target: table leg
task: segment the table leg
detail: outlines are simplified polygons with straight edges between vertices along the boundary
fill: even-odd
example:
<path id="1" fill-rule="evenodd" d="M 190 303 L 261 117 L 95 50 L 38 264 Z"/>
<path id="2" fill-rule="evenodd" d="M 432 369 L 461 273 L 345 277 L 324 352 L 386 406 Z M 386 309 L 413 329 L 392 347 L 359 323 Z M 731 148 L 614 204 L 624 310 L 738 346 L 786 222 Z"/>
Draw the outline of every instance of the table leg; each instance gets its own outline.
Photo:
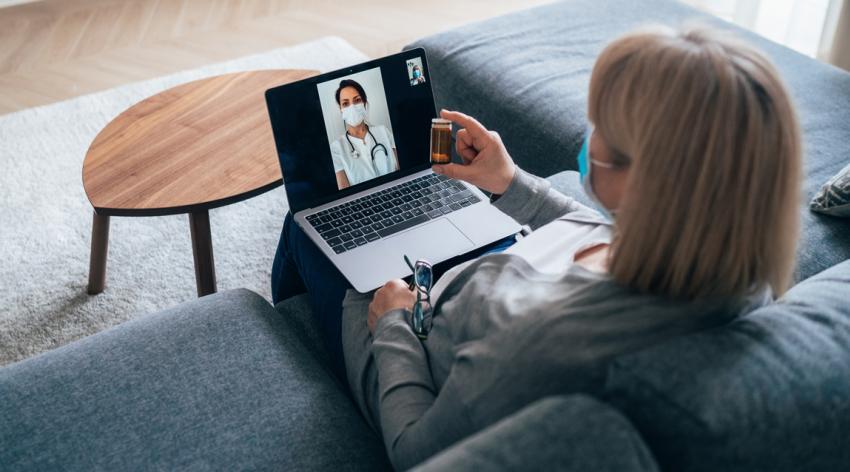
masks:
<path id="1" fill-rule="evenodd" d="M 206 209 L 202 211 L 194 212 L 189 214 L 190 229 L 192 241 L 197 291 L 199 297 L 211 294 L 217 292 L 213 252 L 209 217 L 209 213 Z"/>
<path id="2" fill-rule="evenodd" d="M 100 215 L 95 212 L 93 216 L 89 279 L 87 291 L 89 295 L 93 295 L 101 293 L 104 289 L 105 284 L 110 216 L 106 215 Z"/>

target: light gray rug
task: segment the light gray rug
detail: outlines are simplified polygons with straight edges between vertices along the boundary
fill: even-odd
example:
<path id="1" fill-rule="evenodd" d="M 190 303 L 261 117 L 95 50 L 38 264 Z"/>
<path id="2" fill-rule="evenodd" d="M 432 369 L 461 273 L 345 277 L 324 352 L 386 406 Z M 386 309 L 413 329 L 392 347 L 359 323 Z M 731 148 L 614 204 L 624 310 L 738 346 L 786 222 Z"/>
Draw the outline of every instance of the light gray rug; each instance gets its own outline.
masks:
<path id="1" fill-rule="evenodd" d="M 196 298 L 196 289 L 187 215 L 145 218 L 112 217 L 105 292 L 95 296 L 86 295 L 91 232 L 92 210 L 81 184 L 81 165 L 91 140 L 113 117 L 139 100 L 180 83 L 232 71 L 277 68 L 300 68 L 327 71 L 366 60 L 366 56 L 338 37 L 327 38 L 125 86 L 55 104 L 0 116 L 0 366 L 59 346 L 130 319 Z M 283 217 L 287 207 L 285 193 L 282 187 L 253 199 L 211 211 L 211 225 L 219 291 L 245 286 L 270 299 L 270 270 Z"/>

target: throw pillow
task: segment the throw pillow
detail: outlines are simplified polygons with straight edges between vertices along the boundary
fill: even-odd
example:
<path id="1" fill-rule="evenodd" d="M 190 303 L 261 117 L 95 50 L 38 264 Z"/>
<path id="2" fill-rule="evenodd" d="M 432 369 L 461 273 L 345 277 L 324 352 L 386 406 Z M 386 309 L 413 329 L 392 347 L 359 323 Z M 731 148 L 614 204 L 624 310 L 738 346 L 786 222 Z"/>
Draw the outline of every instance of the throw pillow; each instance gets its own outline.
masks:
<path id="1" fill-rule="evenodd" d="M 810 203 L 811 210 L 828 215 L 840 217 L 850 217 L 850 164 L 827 181 L 825 185 L 820 189 Z"/>

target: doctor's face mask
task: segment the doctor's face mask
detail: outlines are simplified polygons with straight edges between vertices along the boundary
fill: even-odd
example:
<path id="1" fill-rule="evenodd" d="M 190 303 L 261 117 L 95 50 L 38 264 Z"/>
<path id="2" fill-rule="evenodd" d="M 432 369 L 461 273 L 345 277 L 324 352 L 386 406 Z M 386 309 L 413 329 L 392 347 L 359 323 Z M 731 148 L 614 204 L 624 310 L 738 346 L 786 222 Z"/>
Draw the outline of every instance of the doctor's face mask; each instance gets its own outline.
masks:
<path id="1" fill-rule="evenodd" d="M 357 103 L 341 109 L 342 118 L 347 126 L 352 127 L 360 125 L 366 118 L 368 114 L 368 111 L 364 103 Z"/>

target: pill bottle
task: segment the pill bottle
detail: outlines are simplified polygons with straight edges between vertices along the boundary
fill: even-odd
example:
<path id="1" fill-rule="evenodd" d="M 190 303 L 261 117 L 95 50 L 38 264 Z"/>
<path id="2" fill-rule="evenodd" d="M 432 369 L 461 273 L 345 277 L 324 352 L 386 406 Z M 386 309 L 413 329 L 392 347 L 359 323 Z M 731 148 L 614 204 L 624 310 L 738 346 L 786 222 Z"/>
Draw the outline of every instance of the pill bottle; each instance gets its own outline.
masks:
<path id="1" fill-rule="evenodd" d="M 451 137 L 452 121 L 440 118 L 432 119 L 431 131 L 430 160 L 432 164 L 447 164 L 451 162 Z"/>

